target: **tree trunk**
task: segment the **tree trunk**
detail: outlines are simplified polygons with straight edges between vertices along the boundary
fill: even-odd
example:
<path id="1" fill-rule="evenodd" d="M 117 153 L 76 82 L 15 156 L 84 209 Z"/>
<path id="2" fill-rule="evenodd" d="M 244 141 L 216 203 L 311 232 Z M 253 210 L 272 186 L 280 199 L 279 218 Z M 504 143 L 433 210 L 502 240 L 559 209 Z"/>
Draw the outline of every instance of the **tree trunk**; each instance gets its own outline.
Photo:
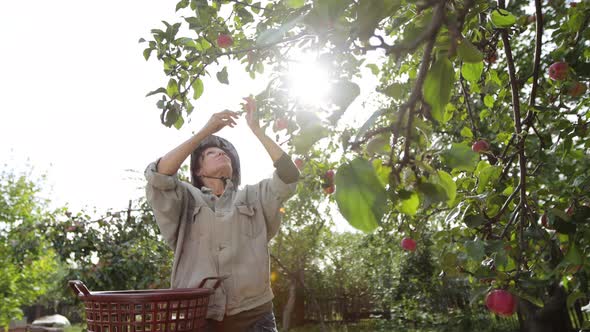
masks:
<path id="1" fill-rule="evenodd" d="M 288 300 L 284 308 L 283 315 L 283 330 L 288 331 L 291 325 L 290 326 L 291 319 L 291 315 L 295 306 L 296 288 L 296 280 L 291 279 L 289 283 L 289 295 Z"/>
<path id="2" fill-rule="evenodd" d="M 520 313 L 519 318 L 522 318 L 521 327 L 521 332 L 568 332 L 573 330 L 569 317 L 566 304 L 567 298 L 567 294 L 564 288 L 560 286 L 555 286 L 549 291 L 549 295 L 542 308 L 524 299 L 519 299 L 519 309 Z"/>
<path id="3" fill-rule="evenodd" d="M 303 287 L 296 287 L 295 292 L 295 303 L 293 320 L 291 325 L 294 327 L 302 326 L 305 322 L 305 292 Z M 304 269 L 299 269 L 296 273 L 300 281 L 304 281 Z"/>

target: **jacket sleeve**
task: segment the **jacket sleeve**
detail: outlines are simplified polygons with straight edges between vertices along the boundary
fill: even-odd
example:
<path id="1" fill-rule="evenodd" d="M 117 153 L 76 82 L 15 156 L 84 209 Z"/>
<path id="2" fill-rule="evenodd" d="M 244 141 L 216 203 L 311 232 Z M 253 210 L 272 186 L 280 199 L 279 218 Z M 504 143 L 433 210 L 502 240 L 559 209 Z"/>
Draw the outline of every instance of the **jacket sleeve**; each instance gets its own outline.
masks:
<path id="1" fill-rule="evenodd" d="M 273 176 L 269 179 L 262 180 L 258 185 L 259 197 L 261 201 L 262 209 L 267 230 L 267 236 L 268 240 L 274 237 L 278 232 L 280 226 L 281 218 L 280 208 L 285 201 L 286 201 L 295 193 L 299 174 L 295 167 L 296 176 L 292 183 L 286 183 L 281 177 L 279 168 L 281 163 L 285 163 L 284 158 L 287 154 L 284 154 L 282 160 L 277 166 L 277 170 L 274 171 Z M 292 162 L 289 157 L 289 162 Z"/>
<path id="2" fill-rule="evenodd" d="M 157 172 L 157 162 L 152 162 L 146 169 L 144 174 L 147 181 L 146 188 L 146 196 L 148 204 L 152 207 L 156 221 L 163 237 L 169 246 L 174 250 L 176 247 L 178 233 L 184 202 L 184 198 L 187 193 L 186 188 L 181 184 L 176 175 L 166 175 Z"/>

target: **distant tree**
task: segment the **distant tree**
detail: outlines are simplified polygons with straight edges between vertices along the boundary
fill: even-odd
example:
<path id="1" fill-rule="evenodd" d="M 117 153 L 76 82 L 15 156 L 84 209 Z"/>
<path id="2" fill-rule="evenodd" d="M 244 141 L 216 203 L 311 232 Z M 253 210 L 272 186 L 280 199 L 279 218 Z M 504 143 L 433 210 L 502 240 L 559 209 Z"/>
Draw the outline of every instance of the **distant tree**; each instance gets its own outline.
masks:
<path id="1" fill-rule="evenodd" d="M 0 329 L 8 327 L 10 321 L 14 319 L 21 319 L 23 314 L 21 307 L 32 304 L 47 291 L 57 270 L 56 254 L 51 245 L 47 240 L 41 226 L 46 220 L 52 220 L 56 214 L 48 208 L 47 201 L 40 197 L 42 179 L 36 181 L 31 174 L 17 174 L 5 167 L 0 172 Z"/>

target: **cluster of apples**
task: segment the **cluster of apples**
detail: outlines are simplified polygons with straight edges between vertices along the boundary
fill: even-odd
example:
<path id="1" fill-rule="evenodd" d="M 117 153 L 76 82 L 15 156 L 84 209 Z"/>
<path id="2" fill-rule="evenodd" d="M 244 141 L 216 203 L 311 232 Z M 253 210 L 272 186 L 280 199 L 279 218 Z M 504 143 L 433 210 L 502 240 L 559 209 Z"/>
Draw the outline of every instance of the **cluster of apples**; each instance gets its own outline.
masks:
<path id="1" fill-rule="evenodd" d="M 322 187 L 324 191 L 325 194 L 329 195 L 333 193 L 334 193 L 335 189 L 334 178 L 334 170 L 327 170 L 323 176 L 323 180 Z"/>
<path id="2" fill-rule="evenodd" d="M 572 97 L 578 98 L 585 94 L 587 90 L 586 84 L 580 82 L 570 77 L 570 68 L 567 62 L 556 62 L 549 66 L 548 71 L 549 78 L 555 81 L 560 81 L 564 83 L 565 91 L 566 94 Z"/>

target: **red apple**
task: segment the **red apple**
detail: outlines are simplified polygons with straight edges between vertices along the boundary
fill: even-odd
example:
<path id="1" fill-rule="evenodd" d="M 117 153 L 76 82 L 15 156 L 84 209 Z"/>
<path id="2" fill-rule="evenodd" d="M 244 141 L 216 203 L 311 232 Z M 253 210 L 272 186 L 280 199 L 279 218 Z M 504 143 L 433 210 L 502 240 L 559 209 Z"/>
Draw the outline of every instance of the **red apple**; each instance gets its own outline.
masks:
<path id="1" fill-rule="evenodd" d="M 416 241 L 411 238 L 403 238 L 401 242 L 401 246 L 404 250 L 411 251 L 415 251 L 416 247 Z"/>
<path id="2" fill-rule="evenodd" d="M 567 90 L 567 94 L 570 96 L 574 97 L 578 97 L 582 96 L 586 92 L 587 88 L 586 84 L 582 83 L 575 81 L 577 82 L 573 82 Z"/>
<path id="3" fill-rule="evenodd" d="M 481 140 L 474 142 L 472 146 L 472 149 L 474 152 L 481 153 L 488 151 L 490 147 L 488 142 L 484 140 Z"/>
<path id="4" fill-rule="evenodd" d="M 333 194 L 335 190 L 335 186 L 336 185 L 332 184 L 329 186 L 324 188 L 324 193 L 328 195 L 332 194 L 332 192 Z"/>
<path id="5" fill-rule="evenodd" d="M 542 215 L 541 219 L 541 223 L 543 226 L 544 227 L 548 229 L 552 229 L 552 226 L 551 228 L 548 222 L 548 218 L 546 213 Z"/>
<path id="6" fill-rule="evenodd" d="M 327 172 L 326 170 L 325 176 L 328 180 L 333 181 L 334 175 L 334 170 L 328 170 Z"/>
<path id="7" fill-rule="evenodd" d="M 217 43 L 218 47 L 223 48 L 227 48 L 232 46 L 233 45 L 233 41 L 232 37 L 226 34 L 220 34 L 217 38 Z"/>
<path id="8" fill-rule="evenodd" d="M 569 209 L 566 210 L 566 214 L 569 216 L 572 216 L 574 213 L 574 209 L 573 205 L 567 208 Z"/>
<path id="9" fill-rule="evenodd" d="M 252 112 L 256 110 L 257 109 L 256 100 L 251 96 L 249 96 L 242 99 L 246 101 L 246 103 L 244 104 L 242 104 L 243 109 L 248 112 Z"/>
<path id="10" fill-rule="evenodd" d="M 497 289 L 492 291 L 486 296 L 485 303 L 487 308 L 494 313 L 503 316 L 511 316 L 515 311 L 516 306 L 516 302 L 514 296 L 509 292 L 501 289 Z"/>
<path id="11" fill-rule="evenodd" d="M 275 120 L 274 127 L 275 131 L 279 131 L 287 128 L 289 123 L 287 118 L 283 117 L 279 118 L 280 119 Z"/>
<path id="12" fill-rule="evenodd" d="M 573 8 L 577 7 L 577 4 L 579 3 L 575 2 L 571 2 L 570 5 L 571 8 Z"/>
<path id="13" fill-rule="evenodd" d="M 253 63 L 255 61 L 256 55 L 253 51 L 249 51 L 247 54 L 247 60 L 249 63 Z"/>
<path id="14" fill-rule="evenodd" d="M 304 163 L 302 159 L 298 158 L 296 158 L 294 162 L 297 168 L 300 170 L 303 168 Z"/>
<path id="15" fill-rule="evenodd" d="M 495 51 L 490 53 L 485 57 L 485 61 L 492 64 L 496 62 L 497 60 L 497 55 Z"/>
<path id="16" fill-rule="evenodd" d="M 568 71 L 569 67 L 567 63 L 563 62 L 555 62 L 548 68 L 549 76 L 552 80 L 556 80 L 560 81 L 566 79 L 568 75 Z"/>

